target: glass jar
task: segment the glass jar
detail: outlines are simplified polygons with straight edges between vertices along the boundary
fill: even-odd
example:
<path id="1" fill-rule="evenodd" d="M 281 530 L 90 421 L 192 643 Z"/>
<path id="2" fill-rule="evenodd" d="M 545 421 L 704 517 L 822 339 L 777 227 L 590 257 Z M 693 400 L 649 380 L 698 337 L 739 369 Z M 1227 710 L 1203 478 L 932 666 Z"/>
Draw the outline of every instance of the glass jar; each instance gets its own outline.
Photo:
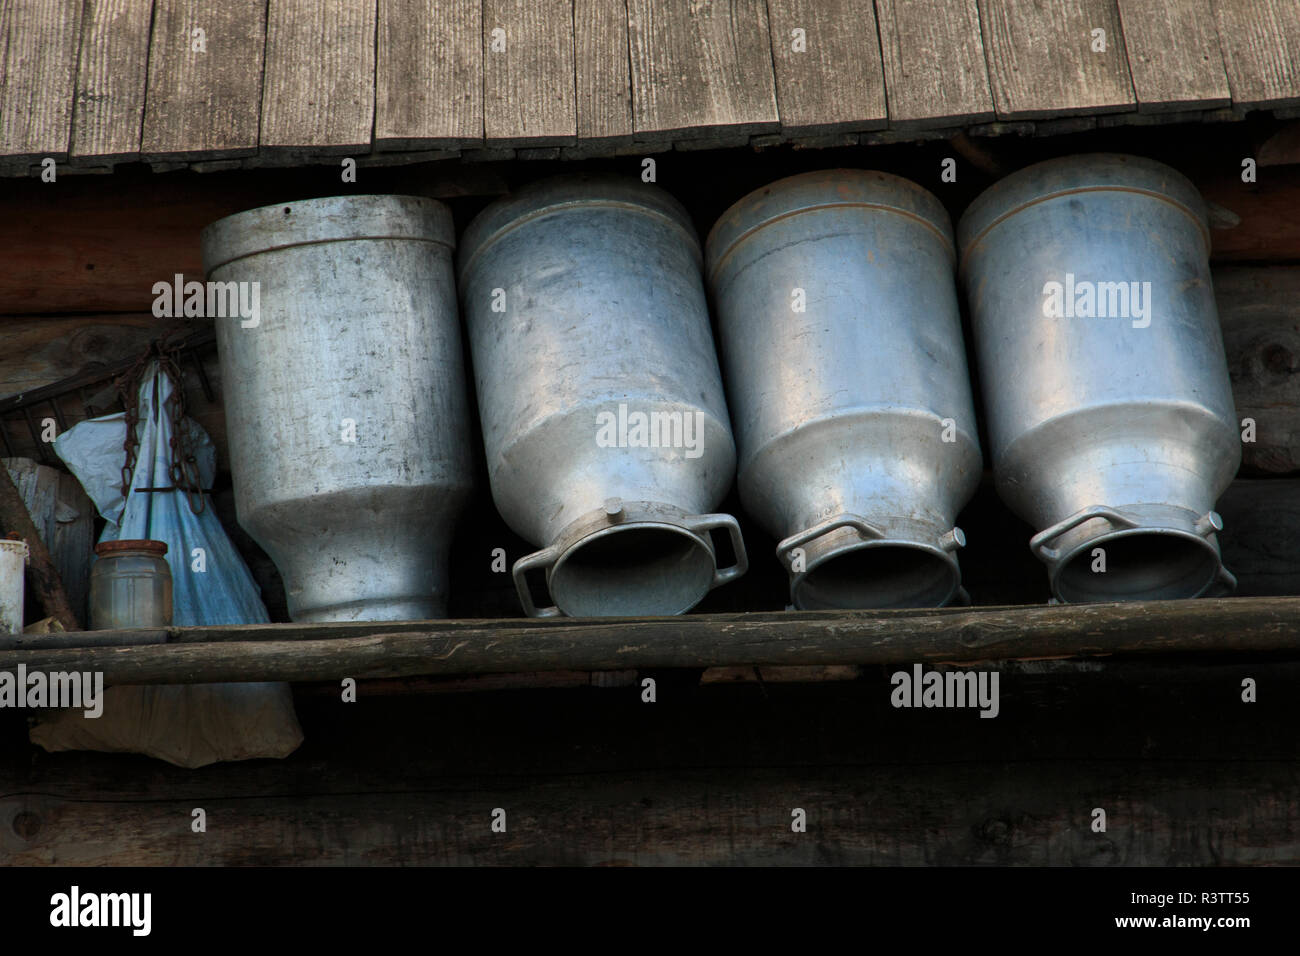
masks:
<path id="1" fill-rule="evenodd" d="M 90 577 L 89 614 L 91 629 L 117 629 L 166 626 L 172 622 L 172 578 L 166 557 L 167 545 L 161 541 L 137 539 L 100 542 L 95 548 L 97 559 L 93 564 Z"/>

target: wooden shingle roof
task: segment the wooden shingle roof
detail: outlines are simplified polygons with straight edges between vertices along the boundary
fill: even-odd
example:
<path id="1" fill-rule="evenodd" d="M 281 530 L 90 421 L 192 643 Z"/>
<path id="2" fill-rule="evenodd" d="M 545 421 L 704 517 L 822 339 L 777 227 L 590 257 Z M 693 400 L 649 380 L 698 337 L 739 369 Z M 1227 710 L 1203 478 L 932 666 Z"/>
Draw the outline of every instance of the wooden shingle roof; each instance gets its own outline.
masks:
<path id="1" fill-rule="evenodd" d="M 1300 2 L 1289 0 L 290 0 L 0 0 L 0 167 L 21 174 L 45 157 L 91 167 L 138 159 L 226 166 L 320 161 L 341 155 L 393 161 L 469 152 L 469 158 L 586 156 L 680 148 L 796 142 L 825 145 L 927 138 L 959 129 L 992 132 L 1070 118 L 1065 126 L 1239 115 L 1254 109 L 1287 110 L 1300 104 Z"/>

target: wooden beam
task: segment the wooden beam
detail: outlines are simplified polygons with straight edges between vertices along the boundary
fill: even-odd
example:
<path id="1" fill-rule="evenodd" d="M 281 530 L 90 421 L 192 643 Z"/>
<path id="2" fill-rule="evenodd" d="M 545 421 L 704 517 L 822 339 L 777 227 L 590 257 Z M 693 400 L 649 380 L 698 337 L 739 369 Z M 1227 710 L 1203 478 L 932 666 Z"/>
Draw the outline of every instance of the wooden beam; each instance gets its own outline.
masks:
<path id="1" fill-rule="evenodd" d="M 791 135 L 808 135 L 884 128 L 888 120 L 880 43 L 872 0 L 767 0 L 767 4 L 781 131 Z"/>
<path id="2" fill-rule="evenodd" d="M 1140 112 L 1157 112 L 1218 108 L 1230 105 L 1231 97 L 1210 0 L 1118 0 L 1126 51 Z"/>
<path id="3" fill-rule="evenodd" d="M 264 147 L 320 154 L 369 153 L 373 129 L 375 88 L 376 0 L 333 0 L 327 4 L 311 0 L 270 0 L 267 17 L 265 79 L 262 90 L 260 145 Z"/>
<path id="4" fill-rule="evenodd" d="M 976 0 L 876 0 L 890 127 L 904 129 L 987 123 L 995 117 Z"/>
<path id="5" fill-rule="evenodd" d="M 482 0 L 379 0 L 379 15 L 375 105 L 375 150 L 439 149 L 481 145 L 484 138 Z"/>
<path id="6" fill-rule="evenodd" d="M 140 148 L 148 70 L 148 49 L 153 0 L 87 0 L 80 53 L 72 131 L 71 158 L 90 162 L 119 161 L 138 157 Z"/>
<path id="7" fill-rule="evenodd" d="M 1124 111 L 1136 106 L 1118 11 L 1113 0 L 979 0 L 980 17 L 995 107 L 999 120 L 1015 120 Z M 1099 41 L 1096 30 L 1104 31 L 1105 50 L 1093 52 Z"/>
<path id="8" fill-rule="evenodd" d="M 1295 652 L 1300 645 L 1300 597 L 1157 602 L 1136 604 L 928 610 L 899 612 L 790 613 L 752 621 L 747 614 L 720 623 L 705 615 L 627 621 L 577 621 L 548 625 L 510 620 L 461 622 L 454 626 L 431 622 L 414 631 L 396 630 L 375 622 L 359 626 L 352 637 L 314 638 L 310 624 L 286 632 L 274 624 L 246 631 L 250 639 L 76 648 L 70 634 L 58 648 L 0 649 L 0 670 L 101 671 L 107 684 L 299 681 L 560 670 L 611 670 L 759 665 L 880 664 L 902 662 L 1104 657 L 1127 654 Z M 154 640 L 157 630 L 129 633 Z M 0 646 L 13 648 L 15 638 L 0 642 Z M 185 630 L 201 638 L 202 628 Z"/>

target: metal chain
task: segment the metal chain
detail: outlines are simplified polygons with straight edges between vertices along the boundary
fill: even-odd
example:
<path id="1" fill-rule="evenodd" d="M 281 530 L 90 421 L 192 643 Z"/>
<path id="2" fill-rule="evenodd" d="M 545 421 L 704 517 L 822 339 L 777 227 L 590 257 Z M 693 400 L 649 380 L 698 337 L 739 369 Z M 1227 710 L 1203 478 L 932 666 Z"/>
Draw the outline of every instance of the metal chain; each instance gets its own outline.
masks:
<path id="1" fill-rule="evenodd" d="M 183 373 L 180 363 L 183 329 L 173 328 L 164 333 L 159 339 L 152 341 L 129 370 L 117 379 L 116 384 L 124 406 L 127 431 L 124 447 L 124 463 L 122 471 L 122 493 L 125 498 L 130 489 L 138 455 L 139 391 L 146 368 L 151 360 L 156 360 L 160 371 L 171 379 L 174 387 L 166 409 L 171 423 L 169 479 L 172 488 L 151 490 L 179 490 L 184 492 L 191 511 L 195 514 L 202 513 L 206 504 L 201 485 L 197 460 L 188 432 L 182 426 L 186 410 Z"/>

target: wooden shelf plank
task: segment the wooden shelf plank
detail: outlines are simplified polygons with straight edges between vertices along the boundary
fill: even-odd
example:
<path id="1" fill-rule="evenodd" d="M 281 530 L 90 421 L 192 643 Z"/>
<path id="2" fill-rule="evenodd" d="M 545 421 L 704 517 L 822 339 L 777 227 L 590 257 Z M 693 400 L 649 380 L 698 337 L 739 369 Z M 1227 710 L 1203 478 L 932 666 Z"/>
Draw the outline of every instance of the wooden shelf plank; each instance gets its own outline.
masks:
<path id="1" fill-rule="evenodd" d="M 763 0 L 711 0 L 705 3 L 662 3 L 657 0 L 628 0 L 634 120 L 637 138 L 653 141 L 685 139 L 694 134 L 750 134 L 777 129 L 779 122 L 766 8 Z"/>
<path id="2" fill-rule="evenodd" d="M 269 0 L 265 72 L 262 95 L 260 144 L 264 147 L 309 151 L 317 154 L 369 152 L 373 129 L 376 33 L 376 0 L 333 0 L 328 4 L 311 0 Z"/>
<path id="3" fill-rule="evenodd" d="M 1124 604 L 867 612 L 813 612 L 686 616 L 655 619 L 562 621 L 482 620 L 314 625 L 265 625 L 242 628 L 182 628 L 9 637 L 0 641 L 0 671 L 14 671 L 21 663 L 30 671 L 100 671 L 107 684 L 297 681 L 562 670 L 612 670 L 767 665 L 867 665 L 908 662 L 1072 658 L 1203 653 L 1234 654 L 1300 652 L 1300 597 L 1273 597 Z M 78 640 L 99 646 L 76 647 Z"/>
<path id="4" fill-rule="evenodd" d="M 153 9 L 153 0 L 87 0 L 77 77 L 71 149 L 71 158 L 92 161 L 118 161 L 139 156 L 148 70 L 149 27 Z"/>
<path id="5" fill-rule="evenodd" d="M 576 0 L 574 14 L 577 126 L 578 139 L 585 145 L 619 146 L 632 142 L 633 131 L 627 8 L 624 0 Z"/>
<path id="6" fill-rule="evenodd" d="M 4 4 L 0 12 L 0 40 L 5 47 L 0 86 L 0 155 L 10 159 L 37 160 L 49 157 L 59 161 L 67 157 L 70 142 L 76 70 L 81 33 L 82 0 L 17 0 Z"/>
<path id="7" fill-rule="evenodd" d="M 487 146 L 499 147 L 572 145 L 577 140 L 574 52 L 574 0 L 485 0 L 483 10 L 484 120 Z"/>
<path id="8" fill-rule="evenodd" d="M 266 0 L 225 0 L 215 5 L 195 0 L 156 0 L 150 48 L 146 111 L 141 151 L 146 160 L 226 158 L 255 154 L 258 142 L 267 10 Z M 203 51 L 196 50 L 200 37 L 194 31 L 201 30 Z"/>
<path id="9" fill-rule="evenodd" d="M 772 58 L 775 69 L 778 110 L 783 133 L 805 135 L 884 128 L 888 121 L 880 43 L 872 0 L 768 0 Z M 794 35 L 796 30 L 804 31 L 797 41 Z"/>
<path id="10" fill-rule="evenodd" d="M 444 0 L 435 4 L 424 0 L 379 0 L 379 18 L 376 86 L 375 146 L 376 150 L 438 149 L 481 145 L 484 138 L 482 12 L 481 0 Z"/>
<path id="11" fill-rule="evenodd" d="M 1214 0 L 1214 13 L 1234 105 L 1246 108 L 1266 106 L 1276 108 L 1300 104 L 1300 5 L 1293 0 Z"/>
<path id="12" fill-rule="evenodd" d="M 1153 112 L 1219 108 L 1230 105 L 1231 97 L 1210 0 L 1118 0 L 1126 51 L 1140 111 Z"/>
<path id="13" fill-rule="evenodd" d="M 892 128 L 919 128 L 992 122 L 995 116 L 976 0 L 876 0 L 890 124 Z"/>
<path id="14" fill-rule="evenodd" d="M 1002 120 L 1039 119 L 1087 113 L 1092 114 L 1131 110 L 1136 104 L 1117 7 L 1112 0 L 979 0 L 979 10 L 996 112 Z M 1094 30 L 1105 30 L 1105 52 L 1093 52 Z"/>

